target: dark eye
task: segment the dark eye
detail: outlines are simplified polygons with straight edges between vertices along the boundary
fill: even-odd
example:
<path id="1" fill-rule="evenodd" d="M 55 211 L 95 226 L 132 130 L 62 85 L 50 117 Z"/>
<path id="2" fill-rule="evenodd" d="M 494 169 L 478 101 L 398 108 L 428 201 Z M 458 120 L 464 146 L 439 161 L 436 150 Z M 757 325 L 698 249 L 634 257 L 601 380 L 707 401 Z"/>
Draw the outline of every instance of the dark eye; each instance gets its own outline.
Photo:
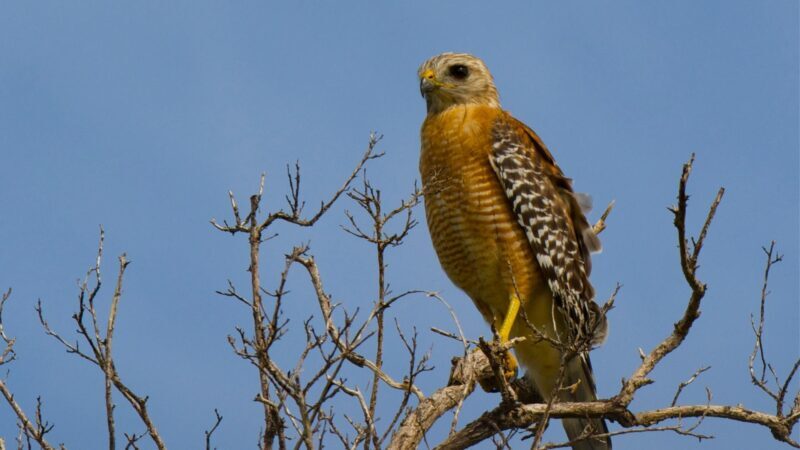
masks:
<path id="1" fill-rule="evenodd" d="M 469 68 L 466 66 L 461 64 L 457 64 L 449 67 L 449 73 L 453 78 L 461 80 L 466 79 L 469 75 Z"/>

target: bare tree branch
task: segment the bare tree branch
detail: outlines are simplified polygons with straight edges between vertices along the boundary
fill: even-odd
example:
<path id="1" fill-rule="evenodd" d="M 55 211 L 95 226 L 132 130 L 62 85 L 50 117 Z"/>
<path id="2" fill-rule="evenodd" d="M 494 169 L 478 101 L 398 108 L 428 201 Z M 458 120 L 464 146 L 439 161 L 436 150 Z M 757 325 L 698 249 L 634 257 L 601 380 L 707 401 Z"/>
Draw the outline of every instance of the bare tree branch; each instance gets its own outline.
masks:
<path id="1" fill-rule="evenodd" d="M 223 419 L 223 417 L 216 408 L 214 409 L 215 421 L 212 427 L 204 432 L 205 438 L 205 450 L 212 450 L 211 440 L 212 434 L 216 431 Z M 216 447 L 213 447 L 213 450 L 216 450 Z"/>
<path id="2" fill-rule="evenodd" d="M 685 388 L 695 381 L 698 377 L 700 375 L 704 372 L 710 369 L 710 366 L 705 366 L 694 372 L 694 373 L 690 378 L 685 381 L 680 383 L 677 389 L 670 406 L 674 407 L 677 403 L 678 399 L 682 392 L 684 388 Z"/>
<path id="3" fill-rule="evenodd" d="M 599 219 L 592 227 L 595 234 L 599 234 L 606 229 L 606 221 L 613 209 L 615 205 L 615 201 L 611 201 L 606 208 Z"/>
<path id="4" fill-rule="evenodd" d="M 37 396 L 37 404 L 35 412 L 35 422 L 31 421 L 22 409 L 4 380 L 0 378 L 0 391 L 19 421 L 20 432 L 28 438 L 34 439 L 39 446 L 46 450 L 54 450 L 54 447 L 45 439 L 45 435 L 54 427 L 42 419 L 41 404 L 41 398 Z M 3 314 L 4 307 L 11 295 L 12 289 L 10 288 L 0 296 L 0 338 L 6 346 L 0 355 L 0 367 L 10 363 L 16 359 L 16 352 L 14 351 L 15 339 L 8 336 L 5 329 Z M 22 445 L 21 439 L 18 445 Z"/>
<path id="5" fill-rule="evenodd" d="M 78 343 L 70 344 L 50 327 L 45 319 L 41 302 L 37 303 L 36 310 L 46 334 L 54 338 L 66 348 L 67 352 L 75 354 L 99 367 L 105 376 L 104 390 L 110 449 L 115 448 L 115 440 L 114 407 L 111 389 L 112 385 L 130 404 L 144 424 L 151 439 L 160 450 L 167 448 L 149 414 L 147 407 L 148 397 L 141 397 L 136 394 L 124 383 L 115 367 L 112 352 L 113 337 L 125 270 L 129 264 L 125 254 L 119 256 L 119 269 L 115 288 L 110 307 L 106 331 L 100 330 L 95 303 L 102 284 L 101 271 L 104 237 L 104 232 L 101 226 L 96 262 L 80 286 L 78 298 L 78 311 L 72 317 L 78 328 L 78 333 L 91 350 L 91 355 L 79 350 Z M 135 447 L 135 442 L 139 439 L 132 439 L 133 435 L 128 440 L 128 446 Z M 95 281 L 90 287 L 90 277 Z"/>
<path id="6" fill-rule="evenodd" d="M 462 449 L 491 439 L 496 448 L 512 448 L 520 438 L 529 439 L 532 450 L 570 447 L 581 441 L 642 432 L 670 432 L 703 440 L 713 437 L 697 431 L 707 416 L 755 424 L 769 429 L 775 439 L 800 449 L 791 432 L 800 420 L 800 392 L 792 393 L 800 359 L 793 364 L 784 379 L 767 359 L 764 343 L 766 301 L 771 267 L 782 260 L 773 243 L 763 249 L 766 256 L 758 319 L 750 317 L 756 341 L 748 361 L 751 382 L 776 403 L 774 415 L 743 406 L 714 405 L 708 387 L 706 404 L 678 404 L 685 389 L 710 367 L 702 367 L 678 385 L 669 406 L 636 412 L 629 408 L 641 388 L 654 382 L 649 376 L 657 365 L 682 345 L 700 315 L 700 309 L 707 287 L 698 275 L 700 255 L 725 189 L 718 190 L 695 239 L 686 230 L 688 203 L 687 187 L 695 155 L 683 166 L 673 213 L 682 275 L 691 291 L 682 315 L 665 338 L 648 353 L 639 349 L 641 361 L 612 397 L 591 402 L 558 402 L 559 390 L 575 387 L 562 385 L 566 364 L 573 355 L 591 350 L 591 336 L 573 343 L 547 336 L 521 315 L 531 334 L 505 342 L 468 339 L 452 307 L 436 293 L 417 289 L 394 294 L 388 280 L 387 249 L 401 245 L 417 223 L 412 213 L 425 193 L 417 187 L 393 209 L 387 208 L 380 191 L 366 178 L 365 163 L 382 155 L 375 150 L 381 136 L 371 135 L 365 153 L 342 185 L 309 216 L 304 215 L 299 162 L 287 167 L 288 191 L 283 208 L 261 214 L 265 175 L 261 176 L 257 193 L 249 198 L 249 208 L 241 210 L 232 192 L 228 192 L 233 223 L 210 221 L 216 229 L 232 234 L 242 233 L 248 237 L 249 287 L 242 293 L 229 280 L 227 290 L 217 292 L 246 306 L 253 324 L 227 337 L 233 352 L 258 370 L 259 388 L 254 400 L 263 406 L 263 424 L 257 440 L 259 449 L 317 449 L 333 443 L 345 449 L 414 449 L 429 444 L 428 430 L 445 414 L 453 412 L 449 433 L 435 449 Z M 377 275 L 375 296 L 367 300 L 372 306 L 363 312 L 335 302 L 324 287 L 321 271 L 307 244 L 295 246 L 284 258 L 269 289 L 262 276 L 264 257 L 261 244 L 275 236 L 269 227 L 280 221 L 301 227 L 312 227 L 344 194 L 356 203 L 367 222 L 345 210 L 345 232 L 374 246 Z M 98 313 L 104 234 L 101 227 L 96 262 L 79 285 L 78 308 L 73 317 L 79 338 L 69 342 L 49 326 L 40 301 L 35 308 L 44 331 L 71 353 L 97 366 L 103 372 L 108 449 L 116 449 L 114 389 L 133 407 L 147 431 L 125 435 L 125 449 L 137 449 L 146 434 L 160 450 L 166 447 L 147 411 L 147 397 L 139 397 L 122 380 L 115 366 L 112 351 L 125 271 L 129 263 L 125 254 L 119 257 L 119 269 L 104 328 Z M 386 325 L 390 308 L 401 300 L 419 294 L 436 299 L 447 308 L 457 331 L 431 330 L 461 344 L 464 352 L 453 360 L 447 384 L 427 395 L 422 391 L 420 377 L 430 370 L 431 353 L 421 351 L 416 328 L 406 329 L 395 319 L 398 349 L 390 348 Z M 546 340 L 563 354 L 559 377 L 547 403 L 526 378 L 509 380 L 503 364 L 513 346 L 522 339 Z M 2 378 L 0 391 L 19 421 L 18 448 L 55 449 L 44 438 L 54 427 L 43 418 L 41 398 L 31 416 L 27 416 Z M 602 418 L 619 423 L 624 428 L 603 434 L 589 427 L 570 442 L 544 442 L 545 430 L 551 418 Z M 297 296 L 288 289 L 292 268 L 299 264 L 308 276 L 314 312 L 300 322 L 284 314 L 282 307 Z M 497 405 L 459 428 L 459 413 L 477 384 L 500 393 Z M 3 308 L 11 293 L 9 289 L 0 300 L 0 367 L 15 360 L 14 339 L 7 335 L 3 322 Z M 206 450 L 212 450 L 212 437 L 224 419 L 216 408 L 214 424 L 204 432 Z M 382 364 L 388 352 L 408 358 L 402 370 Z M 298 353 L 286 355 L 282 338 L 299 334 Z M 592 229 L 601 234 L 615 204 L 611 202 Z M 357 407 L 354 415 L 334 412 L 345 397 Z M 600 310 L 608 314 L 619 290 L 619 284 Z M 362 184 L 352 187 L 360 173 Z"/>

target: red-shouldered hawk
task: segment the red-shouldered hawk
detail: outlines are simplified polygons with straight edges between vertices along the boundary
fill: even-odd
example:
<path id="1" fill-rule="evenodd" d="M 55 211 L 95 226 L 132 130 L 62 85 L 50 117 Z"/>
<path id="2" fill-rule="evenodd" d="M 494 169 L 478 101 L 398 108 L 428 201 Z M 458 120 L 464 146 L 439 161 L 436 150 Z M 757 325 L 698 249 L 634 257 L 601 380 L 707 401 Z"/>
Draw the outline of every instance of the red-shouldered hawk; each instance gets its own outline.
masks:
<path id="1" fill-rule="evenodd" d="M 486 320 L 498 330 L 502 341 L 517 336 L 527 336 L 513 349 L 528 370 L 528 376 L 545 399 L 549 400 L 558 379 L 561 357 L 560 347 L 535 336 L 539 332 L 556 341 L 602 343 L 606 333 L 605 317 L 594 300 L 594 292 L 588 278 L 590 270 L 590 252 L 600 250 L 600 243 L 581 209 L 588 209 L 588 198 L 572 191 L 571 180 L 565 177 L 540 139 L 533 131 L 501 108 L 492 76 L 481 60 L 469 54 L 444 53 L 428 60 L 419 68 L 420 88 L 427 105 L 427 116 L 422 126 L 420 167 L 423 183 L 426 187 L 425 210 L 433 244 L 444 270 L 452 281 L 469 295 Z M 593 401 L 597 397 L 588 352 L 582 352 L 567 362 L 563 385 L 573 389 L 558 389 L 560 401 Z M 564 427 L 571 440 L 586 432 L 607 433 L 604 419 L 564 419 Z M 593 438 L 575 443 L 572 448 L 583 450 L 603 450 L 612 448 L 609 438 Z M 517 317 L 520 306 L 527 321 Z"/>

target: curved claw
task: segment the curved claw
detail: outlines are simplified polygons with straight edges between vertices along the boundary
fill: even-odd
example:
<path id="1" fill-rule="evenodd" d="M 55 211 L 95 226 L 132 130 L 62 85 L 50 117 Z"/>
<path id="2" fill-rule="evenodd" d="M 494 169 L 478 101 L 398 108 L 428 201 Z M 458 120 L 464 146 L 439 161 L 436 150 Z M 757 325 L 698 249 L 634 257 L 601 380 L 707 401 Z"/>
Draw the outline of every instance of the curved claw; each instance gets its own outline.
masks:
<path id="1" fill-rule="evenodd" d="M 510 351 L 506 351 L 504 356 L 503 369 L 503 375 L 509 383 L 517 377 L 519 365 L 514 355 Z M 490 375 L 489 377 L 481 378 L 478 381 L 483 390 L 488 393 L 500 392 L 500 386 L 497 379 Z"/>

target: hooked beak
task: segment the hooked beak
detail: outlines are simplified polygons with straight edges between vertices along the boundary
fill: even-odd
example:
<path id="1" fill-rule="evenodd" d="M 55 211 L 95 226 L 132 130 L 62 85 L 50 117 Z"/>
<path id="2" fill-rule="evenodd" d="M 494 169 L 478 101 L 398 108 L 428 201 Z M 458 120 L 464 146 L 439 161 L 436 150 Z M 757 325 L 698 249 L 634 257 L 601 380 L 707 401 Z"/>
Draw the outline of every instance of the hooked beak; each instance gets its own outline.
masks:
<path id="1" fill-rule="evenodd" d="M 431 69 L 428 69 L 420 75 L 420 92 L 423 98 L 427 96 L 426 95 L 436 89 L 440 85 L 435 78 L 434 73 Z"/>

